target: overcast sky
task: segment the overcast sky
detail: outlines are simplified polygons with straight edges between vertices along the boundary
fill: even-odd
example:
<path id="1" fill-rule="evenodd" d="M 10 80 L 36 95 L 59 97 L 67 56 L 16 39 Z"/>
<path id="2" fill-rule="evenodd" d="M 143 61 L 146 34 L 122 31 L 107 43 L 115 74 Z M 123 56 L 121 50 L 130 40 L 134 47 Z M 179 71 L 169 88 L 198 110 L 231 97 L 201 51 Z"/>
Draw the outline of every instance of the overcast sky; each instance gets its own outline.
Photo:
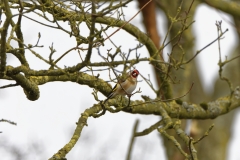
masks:
<path id="1" fill-rule="evenodd" d="M 1 103 L 0 108 L 0 118 L 11 120 L 17 123 L 17 127 L 6 123 L 0 123 L 1 138 L 0 141 L 0 155 L 6 160 L 12 160 L 11 153 L 8 149 L 19 148 L 22 153 L 27 155 L 24 160 L 33 159 L 40 160 L 49 158 L 68 142 L 75 128 L 75 123 L 77 122 L 80 115 L 85 109 L 90 107 L 96 102 L 91 94 L 92 90 L 85 86 L 70 82 L 55 82 L 39 86 L 40 90 L 40 98 L 33 102 L 28 100 L 23 92 L 22 88 L 17 87 L 0 90 Z M 136 119 L 140 119 L 140 124 L 138 130 L 142 130 L 158 121 L 159 117 L 151 115 L 146 116 L 140 115 L 133 115 L 125 113 L 119 113 L 115 114 L 108 113 L 98 119 L 88 118 L 88 127 L 84 127 L 81 137 L 76 146 L 66 157 L 70 159 L 78 159 L 75 157 L 84 157 L 84 159 L 109 159 L 121 160 L 125 158 L 127 151 L 133 125 Z M 215 23 L 218 20 L 222 20 L 223 29 L 228 28 L 229 32 L 226 34 L 225 39 L 221 42 L 223 57 L 229 53 L 236 45 L 235 29 L 229 25 L 230 17 L 218 11 L 213 10 L 205 5 L 201 5 L 198 9 L 195 16 L 196 21 L 193 26 L 196 34 L 196 50 L 200 49 L 217 37 L 217 33 Z M 44 49 L 39 50 L 42 56 L 47 57 L 50 52 L 48 46 L 53 45 L 57 51 L 55 59 L 70 48 L 75 46 L 75 40 L 64 34 L 58 31 L 41 26 L 24 18 L 23 19 L 22 27 L 25 37 L 26 43 L 36 44 L 38 32 L 41 32 L 41 39 L 39 44 L 44 45 Z M 216 43 L 202 52 L 197 58 L 202 80 L 206 91 L 210 93 L 218 72 L 218 49 Z M 161 146 L 161 139 L 159 139 L 159 135 L 156 131 L 148 135 L 137 139 L 133 153 L 133 158 L 141 155 L 142 159 L 148 159 L 155 160 L 160 159 L 164 160 L 164 150 Z M 129 36 L 125 31 L 120 31 L 114 35 L 114 41 L 117 45 L 121 45 L 123 51 L 128 52 L 128 48 L 134 48 L 137 43 L 134 37 Z M 240 142 L 240 128 L 235 122 L 233 135 L 234 141 L 231 141 L 230 150 L 227 159 L 232 160 L 240 159 L 240 153 L 236 150 L 237 146 Z M 59 66 L 68 66 L 78 63 L 80 59 L 77 52 L 72 52 L 59 63 Z M 40 69 L 47 68 L 47 65 L 40 61 L 30 53 L 26 53 L 32 69 Z M 165 18 L 162 13 L 158 12 L 158 21 L 160 33 L 164 36 L 166 28 Z M 144 75 L 153 74 L 151 68 L 147 62 L 136 66 L 139 71 Z M 154 98 L 154 94 L 145 83 L 141 82 L 137 84 L 141 89 L 143 94 Z M 126 9 L 128 13 L 125 18 L 128 20 L 137 12 L 137 4 L 133 3 Z M 131 23 L 137 26 L 143 30 L 141 16 L 139 14 Z M 12 56 L 8 56 L 8 65 L 18 66 L 20 63 Z M 145 47 L 138 51 L 145 58 L 148 54 Z M 101 53 L 105 53 L 108 48 L 109 40 L 105 45 L 106 47 L 101 49 Z M 100 78 L 107 80 L 108 74 L 100 74 Z M 0 85 L 9 84 L 9 82 L 0 80 Z M 140 99 L 140 95 L 135 95 L 132 99 Z M 236 120 L 237 120 L 239 125 L 239 108 Z M 27 15 L 37 19 L 38 17 L 34 15 Z M 106 98 L 100 95 L 101 100 Z M 98 54 L 95 49 L 93 54 Z M 85 32 L 83 27 L 81 34 Z M 2 144 L 9 147 L 1 147 Z M 164 50 L 166 55 L 168 50 Z M 115 31 L 115 28 L 110 31 Z"/>

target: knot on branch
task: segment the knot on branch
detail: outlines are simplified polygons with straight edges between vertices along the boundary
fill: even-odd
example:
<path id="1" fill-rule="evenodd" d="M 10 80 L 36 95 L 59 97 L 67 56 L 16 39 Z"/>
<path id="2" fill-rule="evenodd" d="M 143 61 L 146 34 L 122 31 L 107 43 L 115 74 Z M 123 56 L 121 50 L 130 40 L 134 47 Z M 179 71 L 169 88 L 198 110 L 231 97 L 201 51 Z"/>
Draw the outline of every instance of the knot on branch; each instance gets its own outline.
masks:
<path id="1" fill-rule="evenodd" d="M 23 75 L 19 73 L 20 74 L 12 75 L 11 76 L 15 81 L 16 79 L 17 84 L 18 84 L 23 88 L 24 92 L 29 100 L 30 100 L 34 101 L 38 99 L 40 95 L 39 89 L 36 83 L 35 83 L 28 79 Z"/>
<path id="2" fill-rule="evenodd" d="M 235 90 L 234 91 L 234 96 L 236 99 L 240 99 L 240 86 L 237 86 Z"/>
<path id="3" fill-rule="evenodd" d="M 7 70 L 6 75 L 10 77 L 14 80 L 15 80 L 17 85 L 19 85 L 23 88 L 24 92 L 29 100 L 35 101 L 36 100 L 40 97 L 40 93 L 39 90 L 38 85 L 31 80 L 26 77 L 24 73 L 25 70 L 27 73 L 27 68 L 24 66 L 17 67 L 15 68 L 11 66 L 7 66 Z"/>
<path id="4" fill-rule="evenodd" d="M 187 102 L 183 102 L 182 105 L 187 111 L 188 112 L 192 112 L 197 108 L 192 104 L 188 104 Z"/>
<path id="5" fill-rule="evenodd" d="M 213 119 L 214 118 L 216 117 L 219 116 L 222 111 L 220 106 L 220 102 L 217 100 L 218 101 L 213 101 L 208 103 L 208 109 Z"/>

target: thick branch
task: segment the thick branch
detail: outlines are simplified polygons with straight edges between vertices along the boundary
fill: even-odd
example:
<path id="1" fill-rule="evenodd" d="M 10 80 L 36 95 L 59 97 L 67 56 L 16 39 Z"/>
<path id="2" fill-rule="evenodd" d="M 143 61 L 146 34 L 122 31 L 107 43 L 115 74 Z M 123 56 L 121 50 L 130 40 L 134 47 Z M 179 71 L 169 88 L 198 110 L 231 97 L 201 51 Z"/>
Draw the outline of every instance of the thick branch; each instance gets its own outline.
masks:
<path id="1" fill-rule="evenodd" d="M 91 26 L 89 35 L 88 40 L 89 38 L 89 42 L 87 54 L 85 60 L 86 63 L 90 62 L 90 57 L 91 59 L 93 45 L 94 35 L 95 25 L 96 21 L 96 17 L 93 15 L 92 15 L 91 20 Z M 92 14 L 95 14 L 96 14 L 96 8 L 94 3 L 96 2 L 92 1 Z"/>
<path id="2" fill-rule="evenodd" d="M 36 84 L 30 80 L 25 77 L 24 75 L 20 74 L 15 74 L 17 75 L 12 75 L 11 78 L 13 78 L 17 83 L 18 84 L 23 88 L 26 95 L 28 99 L 33 101 L 37 100 L 40 96 L 39 88 L 38 88 L 37 84 Z"/>
<path id="3" fill-rule="evenodd" d="M 32 80 L 39 84 L 39 85 L 44 84 L 48 82 L 60 81 L 62 82 L 66 81 L 70 81 L 75 82 L 82 85 L 87 85 L 90 87 L 95 89 L 99 91 L 105 95 L 107 96 L 111 91 L 111 87 L 108 83 L 101 79 L 90 75 L 85 73 L 79 72 L 80 73 L 75 73 L 67 75 L 55 76 L 44 76 L 36 77 L 31 77 Z"/>
<path id="4" fill-rule="evenodd" d="M 5 11 L 6 19 L 2 28 L 1 35 L 1 42 L 0 51 L 0 55 L 1 59 L 0 57 L 1 62 L 0 67 L 0 76 L 2 77 L 4 75 L 6 64 L 6 46 L 7 32 L 10 22 L 11 22 L 12 14 L 7 0 L 3 0 L 4 6 Z"/>
<path id="5" fill-rule="evenodd" d="M 224 12 L 236 17 L 240 17 L 240 4 L 237 2 L 232 1 L 216 0 L 201 0 L 211 6 Z"/>
<path id="6" fill-rule="evenodd" d="M 36 90 L 37 86 L 34 86 L 36 85 L 41 85 L 49 82 L 60 81 L 64 82 L 65 81 L 70 81 L 75 82 L 82 85 L 87 85 L 90 87 L 100 91 L 105 95 L 107 96 L 111 90 L 111 86 L 105 81 L 97 77 L 89 75 L 89 74 L 81 72 L 70 73 L 65 70 L 52 70 L 48 71 L 46 70 L 38 71 L 30 70 L 26 67 L 25 66 L 21 66 L 17 68 L 14 69 L 13 67 L 9 66 L 7 66 L 7 75 L 15 80 L 26 90 L 30 89 L 32 89 L 28 87 L 30 82 L 32 86 L 35 91 L 36 94 L 40 91 Z M 24 74 L 29 76 L 29 80 L 28 79 L 20 73 L 24 73 Z M 39 75 L 37 76 L 30 76 L 28 75 Z M 46 76 L 47 74 L 52 75 L 50 76 Z M 22 82 L 20 84 L 19 80 L 20 81 Z M 40 75 L 44 75 L 44 76 L 40 76 Z M 34 84 L 35 85 L 32 84 L 34 81 Z M 22 83 L 26 83 L 25 85 Z M 19 79 L 22 78 L 24 79 Z"/>
<path id="7" fill-rule="evenodd" d="M 176 101 L 164 102 L 154 102 L 154 99 L 150 102 L 136 101 L 131 101 L 130 106 L 132 108 L 127 108 L 123 110 L 123 111 L 135 114 L 149 114 L 160 115 L 160 107 L 157 106 L 162 106 L 166 111 L 171 118 L 188 119 L 213 119 L 219 116 L 227 113 L 236 108 L 240 107 L 240 87 L 237 87 L 234 92 L 234 96 L 227 96 L 219 98 L 216 100 L 211 102 L 199 104 L 188 104 L 187 102 L 183 102 L 180 104 L 176 103 Z M 121 107 L 122 108 L 126 107 L 128 103 L 128 99 L 126 97 L 124 100 L 120 102 L 115 99 L 111 99 L 107 102 L 111 105 L 116 107 L 117 108 Z"/>
<path id="8" fill-rule="evenodd" d="M 18 84 L 23 88 L 26 95 L 28 99 L 33 101 L 38 99 L 40 95 L 39 89 L 37 84 L 27 78 L 22 74 L 21 73 L 13 74 L 11 72 L 6 74 L 8 75 L 8 76 L 15 80 L 17 84 Z M 8 67 L 9 69 L 9 66 Z"/>

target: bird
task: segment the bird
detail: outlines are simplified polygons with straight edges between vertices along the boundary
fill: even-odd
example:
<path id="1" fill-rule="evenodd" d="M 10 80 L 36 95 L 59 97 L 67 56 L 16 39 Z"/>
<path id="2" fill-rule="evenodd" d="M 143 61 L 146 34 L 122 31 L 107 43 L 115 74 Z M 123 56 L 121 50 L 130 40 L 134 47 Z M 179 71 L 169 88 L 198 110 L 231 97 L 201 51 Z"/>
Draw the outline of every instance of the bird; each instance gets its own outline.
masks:
<path id="1" fill-rule="evenodd" d="M 137 78 L 139 74 L 139 71 L 136 69 L 133 70 L 129 72 L 128 71 L 128 75 L 126 79 L 122 81 L 119 81 L 114 87 L 111 92 L 108 96 L 106 100 L 105 99 L 104 103 L 108 101 L 109 99 L 113 98 L 117 95 L 128 95 L 130 97 L 132 92 L 134 91 L 137 85 Z"/>

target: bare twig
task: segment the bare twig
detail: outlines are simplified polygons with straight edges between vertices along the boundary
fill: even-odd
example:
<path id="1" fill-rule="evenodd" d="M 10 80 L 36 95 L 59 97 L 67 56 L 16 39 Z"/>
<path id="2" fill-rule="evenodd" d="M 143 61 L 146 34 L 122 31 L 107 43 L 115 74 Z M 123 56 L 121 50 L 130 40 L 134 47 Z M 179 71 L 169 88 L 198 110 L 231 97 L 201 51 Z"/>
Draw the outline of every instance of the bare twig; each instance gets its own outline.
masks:
<path id="1" fill-rule="evenodd" d="M 1 89 L 12 87 L 18 86 L 20 84 L 15 83 L 17 84 L 10 84 L 2 86 L 0 88 Z"/>
<path id="2" fill-rule="evenodd" d="M 192 144 L 193 138 L 191 137 L 189 137 L 189 144 L 188 145 L 191 157 L 192 160 L 194 160 L 194 157 L 192 151 Z"/>
<path id="3" fill-rule="evenodd" d="M 3 119 L 1 119 L 0 122 L 6 122 L 13 125 L 17 125 L 17 123 L 9 120 Z"/>
<path id="4" fill-rule="evenodd" d="M 139 122 L 139 120 L 136 120 L 134 125 L 131 138 L 130 143 L 128 149 L 127 156 L 126 160 L 131 160 L 131 156 L 133 148 L 133 147 L 135 140 L 135 134 L 137 130 Z"/>
<path id="5" fill-rule="evenodd" d="M 93 42 L 94 38 L 93 34 L 94 36 L 95 26 L 96 20 L 96 16 L 92 16 L 91 19 L 91 26 L 89 36 L 89 42 L 87 54 L 85 58 L 84 62 L 89 63 L 90 61 L 90 59 L 92 54 Z M 92 1 L 92 14 L 95 14 L 96 12 L 96 8 L 95 3 L 96 2 Z"/>
<path id="6" fill-rule="evenodd" d="M 135 137 L 142 136 L 146 135 L 150 133 L 156 129 L 161 125 L 163 125 L 163 120 L 162 119 L 156 123 L 148 128 L 144 130 L 141 132 L 137 132 L 135 133 Z"/>
<path id="7" fill-rule="evenodd" d="M 142 9 L 146 7 L 152 0 L 149 0 L 136 14 L 125 23 L 115 31 L 106 38 L 103 40 L 106 41 L 108 39 L 117 32 L 121 29 L 133 19 L 140 13 Z"/>
<path id="8" fill-rule="evenodd" d="M 58 62 L 66 55 L 70 52 L 74 50 L 79 49 L 81 50 L 82 49 L 78 47 L 74 47 L 68 50 L 64 53 L 56 60 L 55 60 L 54 64 L 58 64 L 56 63 Z"/>
<path id="9" fill-rule="evenodd" d="M 219 63 L 218 61 L 219 69 L 219 76 L 221 80 L 226 81 L 229 87 L 231 95 L 233 92 L 233 88 L 232 84 L 228 78 L 224 77 L 223 77 L 222 73 L 223 69 L 221 68 L 225 65 L 222 63 L 221 54 L 221 49 L 220 40 L 220 36 L 223 34 L 221 25 L 222 23 L 221 21 L 217 21 L 216 23 L 218 35 L 219 38 L 217 39 L 218 41 L 219 59 Z"/>
<path id="10" fill-rule="evenodd" d="M 146 101 L 144 103 L 140 103 L 135 105 L 131 105 L 130 107 L 144 104 L 158 102 L 167 102 L 179 99 L 185 97 L 191 90 L 194 84 L 195 83 L 192 83 L 190 89 L 183 95 L 175 98 L 163 100 L 159 99 L 161 100 Z"/>
<path id="11" fill-rule="evenodd" d="M 185 62 L 182 62 L 181 65 L 186 64 L 193 60 L 197 55 L 210 46 L 217 41 L 218 41 L 218 39 L 222 37 L 228 30 L 227 28 L 226 30 L 219 35 L 218 36 L 217 38 L 202 48 L 203 49 L 198 50 L 194 56 Z"/>
<path id="12" fill-rule="evenodd" d="M 179 142 L 173 137 L 175 136 L 170 136 L 169 133 L 168 135 L 166 131 L 160 128 L 161 129 L 158 129 L 159 132 L 169 140 L 172 141 L 177 148 L 183 156 L 187 158 L 188 156 L 189 155 L 185 152 L 184 151 L 181 146 Z"/>
<path id="13" fill-rule="evenodd" d="M 192 142 L 194 143 L 192 144 L 197 144 L 199 142 L 207 136 L 208 136 L 210 131 L 213 129 L 214 125 L 213 123 L 204 134 L 204 135 L 197 140 Z"/>

